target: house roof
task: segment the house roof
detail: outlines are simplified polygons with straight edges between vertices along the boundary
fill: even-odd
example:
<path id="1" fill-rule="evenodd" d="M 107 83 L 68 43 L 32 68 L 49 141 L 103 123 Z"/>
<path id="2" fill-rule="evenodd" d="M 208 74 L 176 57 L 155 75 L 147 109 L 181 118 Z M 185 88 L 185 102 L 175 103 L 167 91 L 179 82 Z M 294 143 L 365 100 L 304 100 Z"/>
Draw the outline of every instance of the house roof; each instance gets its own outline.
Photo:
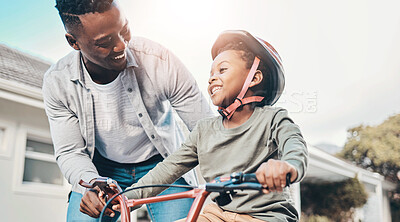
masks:
<path id="1" fill-rule="evenodd" d="M 349 162 L 342 159 L 336 157 L 324 151 L 312 146 L 308 146 L 309 156 L 309 166 L 304 181 L 313 182 L 313 183 L 328 182 L 339 181 L 357 176 L 359 180 L 366 184 L 377 185 L 381 185 L 383 189 L 388 190 L 392 190 L 396 188 L 395 184 L 387 180 L 380 174 L 363 169 Z"/>
<path id="2" fill-rule="evenodd" d="M 20 83 L 31 86 L 37 88 L 41 89 L 44 74 L 47 70 L 50 67 L 51 63 L 44 61 L 22 52 L 11 48 L 3 44 L 0 44 L 0 78 Z"/>

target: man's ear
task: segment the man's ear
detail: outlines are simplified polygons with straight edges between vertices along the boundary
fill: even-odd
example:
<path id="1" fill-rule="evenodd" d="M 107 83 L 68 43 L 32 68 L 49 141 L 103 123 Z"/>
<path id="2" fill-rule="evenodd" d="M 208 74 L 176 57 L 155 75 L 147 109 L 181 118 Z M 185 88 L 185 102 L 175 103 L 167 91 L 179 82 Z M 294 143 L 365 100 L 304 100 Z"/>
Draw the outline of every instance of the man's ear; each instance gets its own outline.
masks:
<path id="1" fill-rule="evenodd" d="M 65 36 L 70 46 L 76 50 L 80 50 L 80 48 L 77 42 L 75 37 L 72 35 L 68 33 L 66 33 Z"/>
<path id="2" fill-rule="evenodd" d="M 263 78 L 263 73 L 259 70 L 258 69 L 255 73 L 253 78 L 249 86 L 249 88 L 255 86 L 259 85 L 262 81 L 264 77 Z"/>

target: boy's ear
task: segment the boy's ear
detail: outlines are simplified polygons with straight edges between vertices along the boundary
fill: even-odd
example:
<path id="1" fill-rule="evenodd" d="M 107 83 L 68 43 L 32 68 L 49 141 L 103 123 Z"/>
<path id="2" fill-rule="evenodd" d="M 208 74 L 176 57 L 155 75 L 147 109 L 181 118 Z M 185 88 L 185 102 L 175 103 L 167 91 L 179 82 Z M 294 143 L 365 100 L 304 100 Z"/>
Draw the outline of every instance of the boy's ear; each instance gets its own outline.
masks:
<path id="1" fill-rule="evenodd" d="M 264 77 L 263 76 L 262 72 L 259 70 L 258 69 L 255 73 L 253 78 L 249 86 L 249 88 L 257 85 L 261 83 Z"/>
<path id="2" fill-rule="evenodd" d="M 70 46 L 76 50 L 80 50 L 80 48 L 77 42 L 75 37 L 72 35 L 68 33 L 66 33 L 65 36 Z"/>

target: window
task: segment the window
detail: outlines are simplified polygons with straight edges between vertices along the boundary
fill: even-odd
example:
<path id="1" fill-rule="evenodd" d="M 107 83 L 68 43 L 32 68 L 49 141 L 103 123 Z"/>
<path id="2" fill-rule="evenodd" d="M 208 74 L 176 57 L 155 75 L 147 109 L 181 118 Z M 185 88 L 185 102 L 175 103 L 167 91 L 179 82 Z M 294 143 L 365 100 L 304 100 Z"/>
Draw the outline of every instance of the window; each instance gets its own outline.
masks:
<path id="1" fill-rule="evenodd" d="M 0 128 L 0 147 L 2 143 L 3 145 L 3 143 L 2 140 L 3 142 L 4 130 L 6 129 Z"/>
<path id="2" fill-rule="evenodd" d="M 42 183 L 59 185 L 63 186 L 63 177 L 54 159 L 54 153 L 52 144 L 50 143 L 43 142 L 28 138 L 26 142 L 25 160 L 23 178 L 23 182 L 26 183 L 32 182 L 35 183 Z"/>
<path id="3" fill-rule="evenodd" d="M 15 160 L 14 187 L 14 191 L 21 193 L 27 194 L 66 197 L 70 187 L 68 183 L 63 177 L 55 160 L 53 147 L 48 130 L 43 130 L 24 126 L 20 126 L 17 131 L 16 143 Z"/>
<path id="4" fill-rule="evenodd" d="M 11 122 L 6 120 L 0 119 L 0 156 L 1 158 L 5 158 L 7 159 L 11 157 L 12 149 L 11 144 L 12 146 L 11 142 L 13 138 L 13 133 L 15 133 L 15 123 Z"/>

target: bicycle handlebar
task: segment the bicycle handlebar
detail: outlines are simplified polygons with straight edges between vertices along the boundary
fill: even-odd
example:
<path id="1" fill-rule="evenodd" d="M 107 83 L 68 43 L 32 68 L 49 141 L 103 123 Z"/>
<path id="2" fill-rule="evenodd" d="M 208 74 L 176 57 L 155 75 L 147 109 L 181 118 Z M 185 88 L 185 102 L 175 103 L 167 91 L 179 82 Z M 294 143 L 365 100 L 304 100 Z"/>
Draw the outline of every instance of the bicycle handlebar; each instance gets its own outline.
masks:
<path id="1" fill-rule="evenodd" d="M 205 190 L 211 192 L 222 192 L 238 190 L 258 190 L 267 189 L 269 188 L 264 188 L 258 181 L 256 176 L 257 175 L 253 173 L 251 174 L 245 174 L 241 172 L 239 173 L 232 173 L 229 179 L 221 177 L 218 177 L 215 179 L 216 183 L 209 183 L 205 184 Z M 286 176 L 286 186 L 289 187 L 291 182 L 290 181 L 291 174 L 289 172 Z"/>
<path id="2" fill-rule="evenodd" d="M 263 187 L 258 181 L 255 174 L 245 174 L 241 172 L 239 173 L 232 173 L 229 178 L 225 177 L 219 177 L 215 179 L 215 182 L 205 184 L 199 187 L 186 186 L 193 188 L 200 188 L 206 193 L 204 199 L 210 192 L 219 192 L 221 197 L 216 200 L 220 205 L 223 205 L 229 203 L 229 196 L 237 190 L 256 190 L 269 189 Z M 110 199 L 107 201 L 106 205 L 100 215 L 101 218 L 104 213 L 104 209 L 108 206 L 110 202 L 117 198 L 121 205 L 121 209 L 128 209 L 128 202 L 129 202 L 123 194 L 131 189 L 135 189 L 139 188 L 161 186 L 175 186 L 173 185 L 149 185 L 140 187 L 136 187 L 123 191 L 116 181 L 110 178 L 100 177 L 93 180 L 89 183 L 85 182 L 82 179 L 79 183 L 82 187 L 91 188 L 98 187 L 107 194 L 112 194 Z M 130 221 L 129 210 L 124 210 L 124 214 L 121 211 L 122 221 Z M 290 174 L 286 174 L 286 186 L 290 186 Z M 204 203 L 202 201 L 201 205 Z M 188 214 L 188 218 L 190 217 Z"/>
<path id="3" fill-rule="evenodd" d="M 264 189 L 269 189 L 264 187 L 259 183 L 257 179 L 256 174 L 232 173 L 230 179 L 224 178 L 215 178 L 216 183 L 207 183 L 205 186 L 205 190 L 209 192 L 218 192 L 221 194 L 214 200 L 221 206 L 223 206 L 230 203 L 232 199 L 230 194 L 235 193 L 236 190 L 256 190 L 260 191 Z M 286 174 L 286 186 L 290 186 L 290 174 Z"/>
<path id="4" fill-rule="evenodd" d="M 217 177 L 213 183 L 205 183 L 205 190 L 211 192 L 217 192 L 232 191 L 236 189 L 241 190 L 247 189 L 254 190 L 260 190 L 264 188 L 260 185 L 257 179 L 256 174 L 253 173 L 249 174 L 245 174 L 241 172 L 237 173 L 231 173 L 230 178 L 224 177 Z M 100 177 L 95 179 L 90 183 L 84 182 L 82 179 L 79 183 L 80 185 L 87 188 L 93 188 L 97 186 L 103 191 L 108 193 L 114 189 L 119 192 L 123 191 L 122 190 L 116 181 L 110 178 L 104 177 Z M 290 186 L 291 182 L 290 181 L 290 174 L 286 174 L 286 186 Z"/>

